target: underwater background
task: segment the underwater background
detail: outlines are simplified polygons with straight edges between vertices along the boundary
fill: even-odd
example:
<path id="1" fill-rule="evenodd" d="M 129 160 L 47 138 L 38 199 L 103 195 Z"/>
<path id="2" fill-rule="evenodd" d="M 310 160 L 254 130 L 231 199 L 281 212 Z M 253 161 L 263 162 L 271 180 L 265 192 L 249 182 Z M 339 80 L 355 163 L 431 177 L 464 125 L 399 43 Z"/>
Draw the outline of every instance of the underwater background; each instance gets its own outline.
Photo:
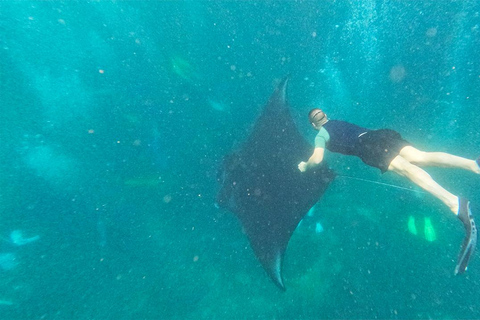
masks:
<path id="1" fill-rule="evenodd" d="M 0 319 L 364 319 L 441 319 L 480 318 L 480 259 L 476 252 L 465 275 L 454 276 L 455 263 L 464 233 L 463 226 L 440 202 L 396 176 L 366 166 L 358 159 L 330 153 L 327 162 L 339 175 L 315 207 L 296 229 L 286 253 L 284 265 L 286 292 L 280 291 L 270 280 L 255 257 L 235 215 L 214 206 L 218 185 L 216 178 L 223 156 L 240 146 L 279 80 L 290 74 L 288 97 L 297 127 L 312 144 L 316 132 L 309 126 L 306 115 L 313 106 L 319 106 L 332 118 L 350 121 L 369 128 L 394 128 L 421 150 L 449 152 L 475 160 L 480 152 L 480 2 L 475 0 L 455 1 L 335 0 L 307 1 L 0 1 Z M 427 172 L 453 193 L 466 197 L 480 208 L 479 177 L 461 170 L 433 168 Z"/>

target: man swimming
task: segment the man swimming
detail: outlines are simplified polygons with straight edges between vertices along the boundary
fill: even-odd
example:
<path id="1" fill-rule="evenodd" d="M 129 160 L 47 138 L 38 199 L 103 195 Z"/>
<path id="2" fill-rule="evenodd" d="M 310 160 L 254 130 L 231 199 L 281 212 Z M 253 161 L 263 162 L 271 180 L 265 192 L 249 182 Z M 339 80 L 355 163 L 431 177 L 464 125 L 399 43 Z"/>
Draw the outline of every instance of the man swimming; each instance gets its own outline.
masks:
<path id="1" fill-rule="evenodd" d="M 463 223 L 466 231 L 466 236 L 463 243 L 455 270 L 455 274 L 462 273 L 466 271 L 469 260 L 475 248 L 477 239 L 477 231 L 470 208 L 470 202 L 449 192 L 441 186 L 425 171 L 420 167 L 427 166 L 458 168 L 480 174 L 480 157 L 475 160 L 472 160 L 441 152 L 426 152 L 416 149 L 397 132 L 389 129 L 371 130 L 344 121 L 334 120 L 329 120 L 327 116 L 321 109 L 316 108 L 309 111 L 309 120 L 313 127 L 319 131 L 315 139 L 315 148 L 308 161 L 298 163 L 299 171 L 304 172 L 316 167 L 323 161 L 325 149 L 346 155 L 358 156 L 367 165 L 380 169 L 383 173 L 391 171 L 405 177 L 443 202 Z"/>

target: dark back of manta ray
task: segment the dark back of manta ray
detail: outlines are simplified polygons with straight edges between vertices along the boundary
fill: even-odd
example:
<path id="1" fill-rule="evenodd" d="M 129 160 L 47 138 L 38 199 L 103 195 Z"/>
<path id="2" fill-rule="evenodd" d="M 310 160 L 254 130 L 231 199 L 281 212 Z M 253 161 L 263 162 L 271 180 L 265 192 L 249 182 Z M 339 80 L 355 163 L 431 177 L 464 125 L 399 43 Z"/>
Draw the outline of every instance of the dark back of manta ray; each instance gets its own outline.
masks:
<path id="1" fill-rule="evenodd" d="M 312 147 L 299 132 L 290 114 L 286 95 L 288 80 L 286 77 L 277 87 L 241 148 L 225 157 L 219 176 L 220 190 L 217 196 L 217 204 L 237 215 L 250 242 L 255 254 L 270 277 L 281 289 L 285 289 L 282 276 L 283 257 L 289 240 L 297 225 L 307 212 L 320 198 L 336 175 L 324 164 L 315 170 L 302 173 L 298 170 L 298 163 L 307 159 L 313 151 Z"/>

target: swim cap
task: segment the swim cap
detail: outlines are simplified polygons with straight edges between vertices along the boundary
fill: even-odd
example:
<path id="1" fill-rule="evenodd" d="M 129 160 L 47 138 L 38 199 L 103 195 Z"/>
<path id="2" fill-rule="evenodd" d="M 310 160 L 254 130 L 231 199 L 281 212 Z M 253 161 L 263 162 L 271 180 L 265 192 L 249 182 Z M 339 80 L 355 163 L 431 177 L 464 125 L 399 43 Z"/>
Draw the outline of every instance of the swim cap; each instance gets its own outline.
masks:
<path id="1" fill-rule="evenodd" d="M 328 120 L 327 116 L 321 109 L 317 108 L 313 109 L 309 112 L 309 120 L 312 125 L 316 127 L 319 127 L 325 124 Z"/>

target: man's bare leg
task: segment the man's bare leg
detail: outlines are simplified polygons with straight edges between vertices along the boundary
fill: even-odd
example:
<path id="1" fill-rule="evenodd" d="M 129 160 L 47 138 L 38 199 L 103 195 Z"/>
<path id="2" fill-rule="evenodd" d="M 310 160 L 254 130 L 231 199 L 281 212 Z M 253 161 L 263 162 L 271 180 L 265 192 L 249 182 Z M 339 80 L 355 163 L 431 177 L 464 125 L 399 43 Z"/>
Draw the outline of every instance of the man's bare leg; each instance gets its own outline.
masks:
<path id="1" fill-rule="evenodd" d="M 388 170 L 406 177 L 414 183 L 434 196 L 443 202 L 454 214 L 458 215 L 459 201 L 458 197 L 448 191 L 434 181 L 428 173 L 416 165 L 411 163 L 400 155 L 393 159 L 389 166 Z"/>
<path id="2" fill-rule="evenodd" d="M 460 219 L 464 226 L 465 230 L 465 236 L 455 269 L 454 274 L 464 273 L 467 269 L 470 259 L 475 251 L 477 239 L 477 230 L 470 208 L 470 202 L 466 199 L 457 197 L 442 187 L 431 178 L 429 174 L 419 167 L 411 163 L 400 155 L 397 155 L 390 164 L 388 170 L 395 172 L 410 179 L 414 183 L 430 193 L 442 201 Z M 472 161 L 477 168 L 472 168 L 470 160 L 450 155 L 439 153 L 430 153 L 430 156 L 425 157 L 419 162 L 426 164 L 425 159 L 429 158 L 439 166 L 458 167 L 473 171 L 477 173 L 479 168 L 478 161 Z M 418 155 L 415 148 L 407 149 L 406 147 L 402 150 L 407 156 Z M 420 155 L 423 152 L 419 151 Z M 453 166 L 452 163 L 457 164 Z"/>
<path id="3" fill-rule="evenodd" d="M 440 167 L 459 168 L 471 171 L 477 174 L 480 174 L 480 167 L 475 160 L 468 159 L 442 152 L 425 152 L 417 149 L 411 146 L 407 146 L 402 148 L 399 155 L 409 162 L 416 165 L 421 166 L 435 166 Z"/>

